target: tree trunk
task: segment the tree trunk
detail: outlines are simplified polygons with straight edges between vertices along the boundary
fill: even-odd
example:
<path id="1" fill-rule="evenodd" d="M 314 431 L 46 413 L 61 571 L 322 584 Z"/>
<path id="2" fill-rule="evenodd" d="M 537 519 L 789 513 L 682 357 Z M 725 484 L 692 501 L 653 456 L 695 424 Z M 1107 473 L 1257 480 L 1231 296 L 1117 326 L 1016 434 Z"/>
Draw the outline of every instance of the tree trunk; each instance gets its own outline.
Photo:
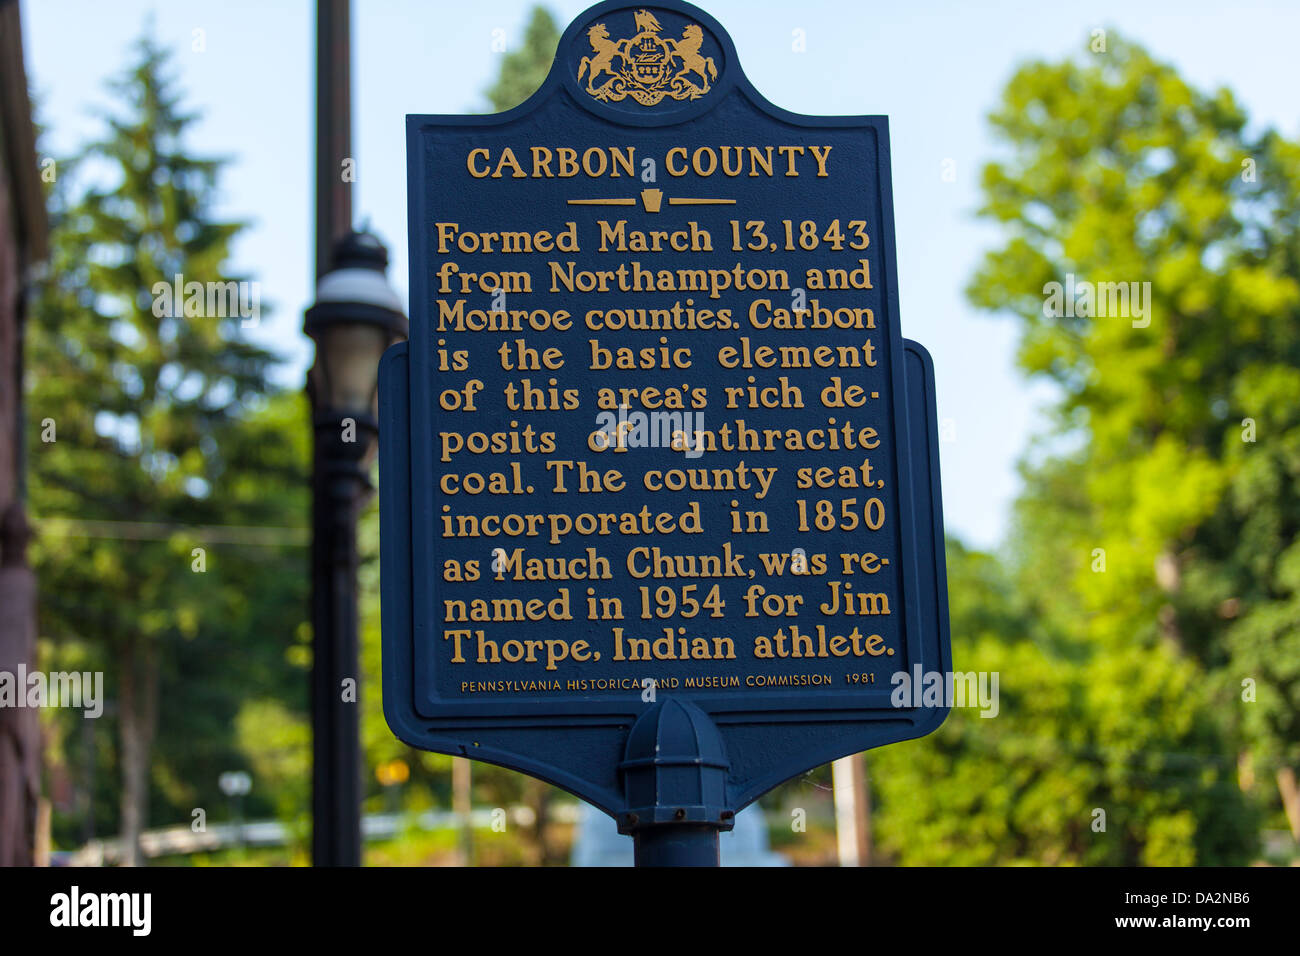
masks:
<path id="1" fill-rule="evenodd" d="M 460 866 L 473 866 L 474 853 L 472 827 L 472 765 L 469 759 L 461 757 L 452 757 L 452 795 L 453 811 L 456 819 L 458 856 Z"/>
<path id="2" fill-rule="evenodd" d="M 530 778 L 525 790 L 526 803 L 533 812 L 532 838 L 536 848 L 539 866 L 557 866 L 562 861 L 562 857 L 550 836 L 550 813 L 553 791 L 549 784 L 542 781 Z"/>
<path id="3" fill-rule="evenodd" d="M 119 708 L 122 784 L 120 837 L 122 845 L 122 865 L 135 867 L 145 864 L 139 839 L 148 819 L 149 773 L 151 750 L 157 711 L 157 673 L 156 658 L 151 644 L 146 640 L 140 643 L 134 637 L 126 643 L 121 663 L 122 678 Z"/>
<path id="4" fill-rule="evenodd" d="M 141 744 L 139 737 L 137 716 L 138 700 L 135 666 L 134 642 L 128 642 L 119 663 L 121 670 L 119 705 L 120 766 L 122 777 L 119 835 L 122 849 L 120 863 L 125 866 L 136 866 L 142 863 L 139 841 L 141 829 L 142 802 L 139 795 L 142 764 L 139 755 Z"/>
<path id="5" fill-rule="evenodd" d="M 1157 556 L 1155 564 L 1155 574 L 1156 582 L 1161 591 L 1171 598 L 1177 594 L 1181 587 L 1181 569 L 1178 556 L 1169 550 L 1164 550 Z M 1180 653 L 1183 651 L 1183 640 L 1175 609 L 1172 603 L 1167 603 L 1158 608 L 1158 629 L 1161 637 Z"/>
<path id="6" fill-rule="evenodd" d="M 1285 813 L 1294 839 L 1300 844 L 1300 789 L 1297 785 L 1296 775 L 1292 767 L 1286 766 L 1278 768 L 1277 775 L 1278 787 Z"/>
<path id="7" fill-rule="evenodd" d="M 1249 749 L 1244 749 L 1239 752 L 1237 763 L 1239 788 L 1244 792 L 1249 792 L 1254 788 L 1255 778 L 1253 754 Z"/>

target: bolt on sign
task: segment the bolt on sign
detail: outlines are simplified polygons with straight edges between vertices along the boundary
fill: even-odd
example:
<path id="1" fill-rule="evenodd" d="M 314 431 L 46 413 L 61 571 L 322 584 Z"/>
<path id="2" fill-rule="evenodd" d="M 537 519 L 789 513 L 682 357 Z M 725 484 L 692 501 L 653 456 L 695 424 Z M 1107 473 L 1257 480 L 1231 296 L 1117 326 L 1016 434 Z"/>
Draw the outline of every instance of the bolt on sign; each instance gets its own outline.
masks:
<path id="1" fill-rule="evenodd" d="M 408 116 L 411 339 L 390 349 L 380 370 L 384 709 L 394 733 L 416 747 L 502 764 L 553 782 L 614 815 L 626 833 L 658 811 L 635 810 L 633 724 L 670 706 L 709 746 L 688 759 L 717 771 L 714 791 L 676 797 L 675 819 L 728 825 L 734 813 L 783 780 L 835 758 L 932 732 L 946 717 L 946 705 L 895 692 L 894 676 L 950 671 L 933 370 L 927 352 L 901 335 L 887 118 L 803 116 L 773 106 L 746 80 L 728 34 L 702 10 L 672 0 L 648 6 L 600 3 L 566 29 L 547 82 L 521 106 L 499 115 Z"/>

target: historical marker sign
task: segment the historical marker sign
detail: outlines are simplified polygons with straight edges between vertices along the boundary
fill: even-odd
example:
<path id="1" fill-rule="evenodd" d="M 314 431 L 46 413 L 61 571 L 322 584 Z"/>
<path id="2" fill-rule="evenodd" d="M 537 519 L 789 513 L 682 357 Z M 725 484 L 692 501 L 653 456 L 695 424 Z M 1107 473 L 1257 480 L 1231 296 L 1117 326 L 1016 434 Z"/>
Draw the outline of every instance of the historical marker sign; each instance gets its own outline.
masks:
<path id="1" fill-rule="evenodd" d="M 589 9 L 565 31 L 549 79 L 524 105 L 497 116 L 408 116 L 411 336 L 385 357 L 381 382 L 384 704 L 393 731 L 415 746 L 501 763 L 552 781 L 616 815 L 628 805 L 619 769 L 633 722 L 657 700 L 690 701 L 718 728 L 725 751 L 726 805 L 734 812 L 782 780 L 833 758 L 933 731 L 947 713 L 895 681 L 950 669 L 932 367 L 925 352 L 900 331 L 886 118 L 798 116 L 770 105 L 746 80 L 726 32 L 704 12 L 676 1 L 643 6 L 611 2 Z"/>

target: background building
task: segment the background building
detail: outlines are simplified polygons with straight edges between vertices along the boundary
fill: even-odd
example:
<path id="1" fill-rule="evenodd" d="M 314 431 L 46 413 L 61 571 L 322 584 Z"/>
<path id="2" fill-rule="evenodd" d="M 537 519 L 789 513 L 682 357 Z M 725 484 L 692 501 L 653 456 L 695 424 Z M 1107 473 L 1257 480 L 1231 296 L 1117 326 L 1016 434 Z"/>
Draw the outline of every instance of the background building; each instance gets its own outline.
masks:
<path id="1" fill-rule="evenodd" d="M 36 623 L 35 578 L 27 564 L 26 548 L 29 532 L 24 509 L 22 397 L 23 363 L 23 326 L 30 271 L 45 257 L 47 227 L 24 60 L 18 2 L 0 0 L 0 672 L 17 673 L 19 666 L 34 668 Z M 0 706 L 0 866 L 34 863 L 40 784 L 40 731 L 36 710 Z"/>

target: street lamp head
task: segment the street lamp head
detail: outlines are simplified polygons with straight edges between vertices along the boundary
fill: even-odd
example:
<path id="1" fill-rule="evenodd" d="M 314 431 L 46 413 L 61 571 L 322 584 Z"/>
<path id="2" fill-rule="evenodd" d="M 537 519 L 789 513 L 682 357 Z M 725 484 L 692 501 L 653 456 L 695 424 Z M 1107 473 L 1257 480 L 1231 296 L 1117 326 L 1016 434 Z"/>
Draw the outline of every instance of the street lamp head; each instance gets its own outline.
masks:
<path id="1" fill-rule="evenodd" d="M 377 406 L 378 363 L 385 349 L 408 336 L 409 324 L 398 298 L 385 277 L 389 254 L 378 238 L 371 233 L 354 231 L 343 237 L 334 248 L 331 269 L 318 280 L 315 303 L 305 312 L 305 332 L 316 343 L 316 360 L 309 374 L 309 386 L 317 411 L 337 418 L 352 417 L 373 422 Z"/>

